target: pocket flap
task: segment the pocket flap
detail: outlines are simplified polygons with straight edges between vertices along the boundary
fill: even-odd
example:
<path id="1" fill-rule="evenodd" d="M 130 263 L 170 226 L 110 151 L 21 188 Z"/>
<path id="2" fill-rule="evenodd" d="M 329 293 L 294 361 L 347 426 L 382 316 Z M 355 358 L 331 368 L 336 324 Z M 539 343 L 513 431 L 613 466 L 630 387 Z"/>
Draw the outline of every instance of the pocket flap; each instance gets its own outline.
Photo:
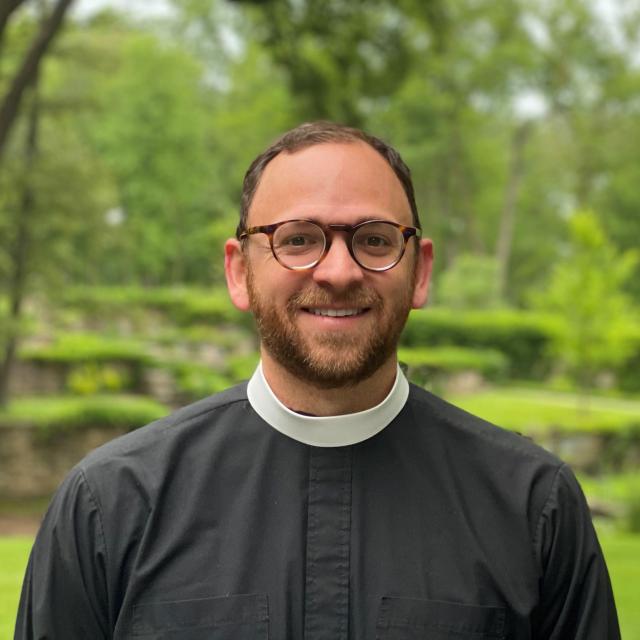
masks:
<path id="1" fill-rule="evenodd" d="M 268 621 L 268 604 L 266 595 L 257 594 L 236 595 L 187 600 L 146 603 L 134 606 L 133 615 L 133 635 L 142 635 L 163 631 L 200 627 L 212 627 L 229 624 L 250 624 Z"/>
<path id="2" fill-rule="evenodd" d="M 444 634 L 454 633 L 459 637 L 489 638 L 499 640 L 504 637 L 506 610 L 502 607 L 471 605 L 441 601 L 394 597 L 381 597 L 377 628 L 380 631 L 403 628 L 408 629 L 440 631 Z M 387 638 L 384 632 L 379 638 Z M 390 633 L 388 637 L 397 637 Z"/>

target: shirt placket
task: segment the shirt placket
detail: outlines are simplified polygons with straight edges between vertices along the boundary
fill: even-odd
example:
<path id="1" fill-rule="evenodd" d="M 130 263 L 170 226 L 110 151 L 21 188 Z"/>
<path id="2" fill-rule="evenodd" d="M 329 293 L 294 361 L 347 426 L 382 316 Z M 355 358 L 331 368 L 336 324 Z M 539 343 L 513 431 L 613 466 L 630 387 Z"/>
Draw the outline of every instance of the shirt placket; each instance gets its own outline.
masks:
<path id="1" fill-rule="evenodd" d="M 332 448 L 322 448 L 312 447 L 309 461 L 309 494 L 307 524 L 306 570 L 304 610 L 304 640 L 347 640 L 349 629 L 349 584 L 351 516 L 351 475 L 352 452 L 351 447 Z"/>

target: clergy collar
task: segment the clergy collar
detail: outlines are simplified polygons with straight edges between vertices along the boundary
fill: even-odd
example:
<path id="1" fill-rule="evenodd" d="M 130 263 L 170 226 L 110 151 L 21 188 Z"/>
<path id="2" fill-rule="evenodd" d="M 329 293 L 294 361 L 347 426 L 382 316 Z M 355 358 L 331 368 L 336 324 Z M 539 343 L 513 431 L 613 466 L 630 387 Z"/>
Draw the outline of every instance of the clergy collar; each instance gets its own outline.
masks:
<path id="1" fill-rule="evenodd" d="M 297 413 L 286 407 L 274 394 L 266 380 L 260 363 L 248 384 L 247 395 L 252 408 L 271 426 L 278 431 L 305 444 L 320 447 L 336 447 L 352 445 L 363 441 L 379 433 L 399 414 L 406 402 L 409 392 L 409 384 L 398 366 L 395 382 L 389 394 L 380 404 L 361 412 L 332 416 L 310 416 Z"/>

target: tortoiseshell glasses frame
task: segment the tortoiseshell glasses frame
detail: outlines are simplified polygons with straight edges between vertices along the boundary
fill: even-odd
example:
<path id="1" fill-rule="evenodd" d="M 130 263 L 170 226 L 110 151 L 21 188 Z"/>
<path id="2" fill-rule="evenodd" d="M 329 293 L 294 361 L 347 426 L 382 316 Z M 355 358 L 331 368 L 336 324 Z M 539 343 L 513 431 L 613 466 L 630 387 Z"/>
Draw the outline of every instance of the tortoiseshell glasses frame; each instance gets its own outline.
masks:
<path id="1" fill-rule="evenodd" d="M 378 272 L 386 271 L 397 265 L 404 255 L 408 241 L 412 237 L 419 238 L 421 233 L 419 229 L 383 219 L 366 220 L 355 225 L 338 223 L 324 224 L 309 219 L 294 219 L 266 225 L 250 227 L 238 234 L 238 239 L 244 241 L 251 235 L 262 233 L 267 235 L 273 257 L 285 268 L 298 271 L 311 269 L 320 264 L 329 252 L 335 232 L 347 233 L 346 244 L 352 259 L 363 269 Z"/>

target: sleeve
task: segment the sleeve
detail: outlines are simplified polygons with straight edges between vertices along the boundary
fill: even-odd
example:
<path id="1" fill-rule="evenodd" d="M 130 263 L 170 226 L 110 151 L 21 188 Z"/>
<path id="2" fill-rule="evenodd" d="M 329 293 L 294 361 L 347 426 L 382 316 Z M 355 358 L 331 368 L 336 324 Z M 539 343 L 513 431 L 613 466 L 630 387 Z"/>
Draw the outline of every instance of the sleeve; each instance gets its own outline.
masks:
<path id="1" fill-rule="evenodd" d="M 581 489 L 573 474 L 566 465 L 562 465 L 557 473 L 550 493 L 539 520 L 536 533 L 535 548 L 542 571 L 540 586 L 540 605 L 534 616 L 535 638 L 541 640 L 620 640 L 620 633 L 611 585 L 606 565 L 590 516 L 589 509 Z"/>
<path id="2" fill-rule="evenodd" d="M 98 640 L 110 638 L 108 619 L 108 601 L 106 573 L 107 561 L 100 512 L 82 471 L 76 468 L 65 480 L 54 496 L 35 541 L 26 570 L 16 622 L 15 640 L 59 640 Z"/>

